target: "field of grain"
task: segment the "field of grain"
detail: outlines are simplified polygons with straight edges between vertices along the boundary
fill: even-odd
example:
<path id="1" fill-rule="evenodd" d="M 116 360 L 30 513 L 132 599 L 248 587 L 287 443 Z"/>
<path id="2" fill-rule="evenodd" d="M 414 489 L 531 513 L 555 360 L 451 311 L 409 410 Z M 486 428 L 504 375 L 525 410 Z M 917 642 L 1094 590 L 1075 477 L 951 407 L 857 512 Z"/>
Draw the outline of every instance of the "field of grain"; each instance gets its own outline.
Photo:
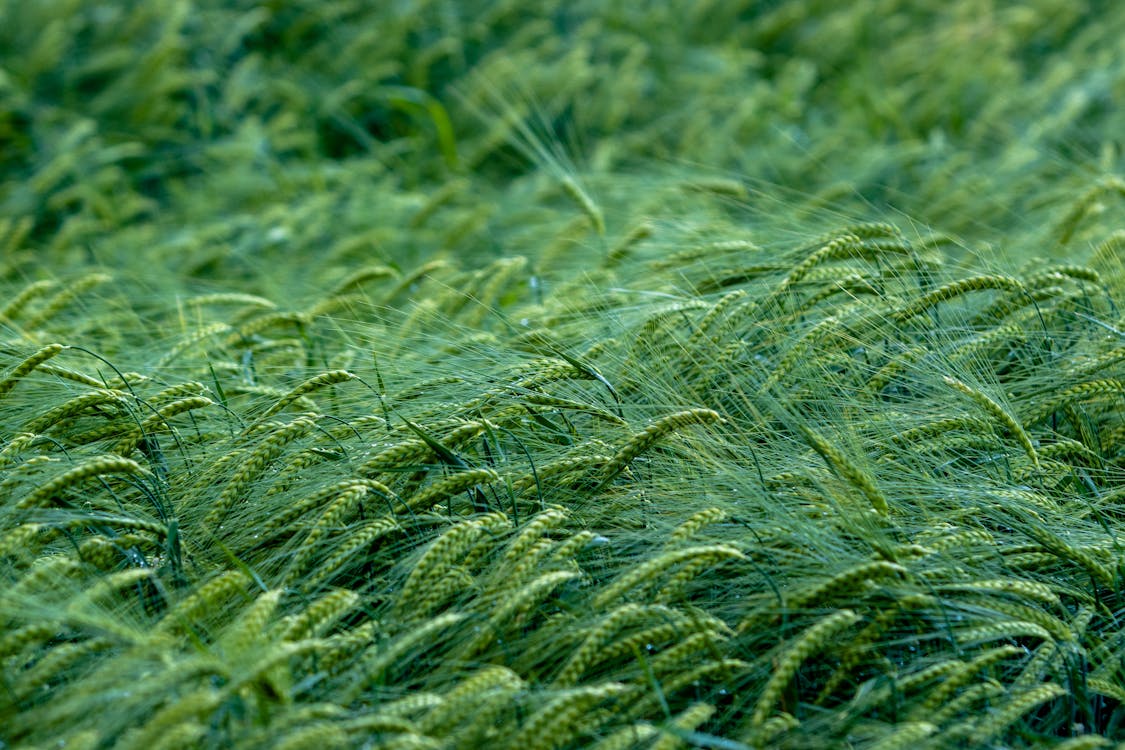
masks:
<path id="1" fill-rule="evenodd" d="M 110 0 L 0 0 L 0 749 L 438 749 L 1059 748 L 1125 748 L 1125 5 L 1111 0 L 773 0 L 544 0 Z"/>

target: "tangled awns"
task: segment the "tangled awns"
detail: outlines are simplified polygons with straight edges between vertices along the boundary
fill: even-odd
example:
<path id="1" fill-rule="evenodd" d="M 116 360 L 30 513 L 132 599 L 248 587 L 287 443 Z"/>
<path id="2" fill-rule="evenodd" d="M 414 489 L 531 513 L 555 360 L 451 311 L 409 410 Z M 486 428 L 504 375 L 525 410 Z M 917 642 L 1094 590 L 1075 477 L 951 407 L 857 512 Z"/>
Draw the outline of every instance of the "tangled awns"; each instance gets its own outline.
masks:
<path id="1" fill-rule="evenodd" d="M 1125 4 L 1107 1 L 904 0 L 732 2 L 233 0 L 0 0 L 0 749 L 423 749 L 1068 748 L 1125 748 L 1125 106 Z"/>

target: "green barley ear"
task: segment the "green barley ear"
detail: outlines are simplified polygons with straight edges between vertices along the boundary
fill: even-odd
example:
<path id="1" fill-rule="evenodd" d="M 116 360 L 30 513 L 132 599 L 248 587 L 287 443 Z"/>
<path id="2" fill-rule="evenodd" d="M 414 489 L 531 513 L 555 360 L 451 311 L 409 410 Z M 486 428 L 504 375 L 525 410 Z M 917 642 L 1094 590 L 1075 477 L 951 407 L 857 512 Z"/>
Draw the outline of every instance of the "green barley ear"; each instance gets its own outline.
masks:
<path id="1" fill-rule="evenodd" d="M 359 696 L 365 689 L 381 680 L 386 670 L 416 646 L 426 644 L 428 648 L 432 648 L 438 634 L 465 620 L 465 615 L 457 613 L 447 613 L 423 621 L 412 626 L 409 630 L 390 641 L 371 645 L 351 670 L 352 685 L 344 690 L 341 696 L 345 702 L 350 702 Z"/>
<path id="2" fill-rule="evenodd" d="M 228 323 L 213 323 L 194 330 L 187 336 L 169 349 L 155 364 L 155 369 L 161 370 L 173 363 L 183 355 L 189 352 L 195 347 L 222 334 L 232 334 L 234 330 Z"/>
<path id="3" fill-rule="evenodd" d="M 328 293 L 328 299 L 348 293 L 368 282 L 395 278 L 399 275 L 395 270 L 386 265 L 374 264 L 359 268 L 339 281 Z"/>
<path id="4" fill-rule="evenodd" d="M 713 507 L 702 510 L 695 513 L 672 531 L 665 543 L 665 547 L 670 549 L 680 545 L 692 539 L 703 529 L 708 526 L 725 521 L 729 516 L 728 512 L 720 508 Z"/>
<path id="5" fill-rule="evenodd" d="M 1125 703 L 1125 688 L 1118 683 L 1096 678 L 1089 678 L 1087 681 L 1087 688 L 1093 693 L 1116 701 L 1119 703 Z"/>
<path id="6" fill-rule="evenodd" d="M 998 697 L 1005 694 L 1005 687 L 993 679 L 987 679 L 966 689 L 928 717 L 931 722 L 938 726 L 948 724 L 951 720 L 968 712 L 972 717 L 981 714 L 986 707 L 994 703 Z M 957 743 L 953 746 L 963 746 L 974 726 L 972 718 L 966 718 L 946 730 L 943 734 L 948 741 Z"/>
<path id="7" fill-rule="evenodd" d="M 653 236 L 655 227 L 649 222 L 642 222 L 627 233 L 607 254 L 604 265 L 610 268 L 616 267 L 630 256 L 636 247 Z"/>
<path id="8" fill-rule="evenodd" d="M 581 719 L 595 706 L 627 691 L 627 686 L 616 683 L 607 683 L 601 685 L 565 690 L 533 714 L 524 722 L 519 732 L 513 734 L 504 750 L 554 750 L 562 746 L 573 744 Z"/>
<path id="9" fill-rule="evenodd" d="M 113 455 L 107 455 L 88 459 L 44 484 L 18 502 L 15 507 L 20 509 L 39 508 L 48 504 L 67 489 L 93 478 L 113 474 L 123 474 L 147 476 L 148 472 L 133 460 Z"/>
<path id="10" fill-rule="evenodd" d="M 708 681 L 732 680 L 734 675 L 745 672 L 750 665 L 742 660 L 730 658 L 714 658 L 706 660 L 699 666 L 674 673 L 663 678 L 654 688 L 659 687 L 659 690 L 653 689 L 633 704 L 625 715 L 628 719 L 634 719 L 657 710 L 663 711 L 669 697 Z"/>
<path id="11" fill-rule="evenodd" d="M 355 375 L 345 370 L 331 370 L 308 379 L 287 393 L 276 403 L 264 412 L 259 419 L 264 420 L 282 410 L 298 399 L 321 388 L 349 381 L 355 379 Z"/>
<path id="12" fill-rule="evenodd" d="M 0 451 L 0 468 L 6 467 L 19 461 L 20 454 L 32 445 L 41 437 L 38 434 L 29 432 L 20 432 L 9 437 L 8 441 Z M 11 477 L 9 477 L 0 487 L 6 486 Z M 50 460 L 47 456 L 43 458 Z"/>
<path id="13" fill-rule="evenodd" d="M 966 395 L 1007 428 L 1023 448 L 1037 470 L 1041 468 L 1037 451 L 1031 438 L 1022 425 L 997 402 L 982 391 L 972 387 L 960 380 L 949 376 L 943 376 L 943 381 L 949 386 Z"/>
<path id="14" fill-rule="evenodd" d="M 984 716 L 977 722 L 970 738 L 973 745 L 982 746 L 1005 730 L 1025 714 L 1047 702 L 1069 694 L 1065 687 L 1055 683 L 1048 683 L 1029 690 L 1006 701 L 1002 708 L 990 716 Z"/>
<path id="15" fill-rule="evenodd" d="M 1110 236 L 1095 248 L 1090 258 L 1089 265 L 1094 268 L 1100 268 L 1112 271 L 1113 268 L 1121 269 L 1121 259 L 1125 253 L 1125 229 L 1117 229 Z"/>
<path id="16" fill-rule="evenodd" d="M 499 481 L 499 475 L 493 470 L 489 468 L 480 468 L 461 471 L 439 480 L 406 500 L 405 505 L 411 512 L 422 512 L 430 509 L 435 505 L 446 499 L 470 490 L 480 491 L 480 486 Z"/>
<path id="17" fill-rule="evenodd" d="M 862 246 L 861 238 L 853 234 L 846 232 L 830 239 L 825 237 L 825 244 L 794 267 L 786 276 L 779 290 L 790 288 L 798 281 L 802 279 L 813 269 L 822 263 L 848 256 Z"/>
<path id="18" fill-rule="evenodd" d="M 637 722 L 620 728 L 610 733 L 589 746 L 589 750 L 633 750 L 644 746 L 647 741 L 658 735 L 658 729 L 648 722 Z"/>
<path id="19" fill-rule="evenodd" d="M 717 302 L 711 308 L 699 321 L 694 332 L 685 346 L 690 350 L 695 350 L 701 343 L 717 341 L 717 338 L 709 336 L 710 329 L 723 319 L 727 312 L 747 298 L 748 294 L 745 290 L 740 289 L 725 295 Z"/>
<path id="20" fill-rule="evenodd" d="M 124 750 L 145 750 L 154 746 L 170 733 L 175 733 L 178 727 L 187 722 L 210 724 L 211 715 L 224 699 L 223 693 L 211 686 L 205 686 L 176 696 L 146 718 L 141 726 L 129 729 L 117 742 L 114 747 Z"/>
<path id="21" fill-rule="evenodd" d="M 742 739 L 751 748 L 762 748 L 773 747 L 777 739 L 800 726 L 800 721 L 787 712 L 780 712 L 761 724 L 751 726 Z"/>
<path id="22" fill-rule="evenodd" d="M 659 419 L 640 432 L 635 434 L 621 447 L 608 464 L 601 468 L 602 486 L 606 486 L 618 475 L 637 457 L 646 451 L 669 433 L 696 424 L 711 424 L 721 421 L 720 414 L 710 409 L 698 408 L 678 412 Z"/>
<path id="23" fill-rule="evenodd" d="M 1105 737 L 1095 734 L 1085 734 L 1061 742 L 1055 745 L 1056 750 L 1098 750 L 1110 746 L 1111 741 Z"/>
<path id="24" fill-rule="evenodd" d="M 889 511 L 888 500 L 875 483 L 872 477 L 847 458 L 842 451 L 812 430 L 802 425 L 801 431 L 809 445 L 814 449 L 837 474 L 861 491 L 876 512 L 885 516 Z"/>
<path id="25" fill-rule="evenodd" d="M 870 746 L 870 750 L 911 750 L 916 747 L 918 743 L 928 738 L 938 731 L 937 725 L 924 721 L 915 721 L 911 722 L 902 722 L 888 735 Z"/>
<path id="26" fill-rule="evenodd" d="M 302 612 L 288 621 L 280 635 L 282 640 L 295 641 L 310 637 L 319 637 L 329 630 L 341 618 L 358 604 L 360 597 L 356 592 L 346 589 L 338 589 L 329 593 L 308 607 Z"/>
<path id="27" fill-rule="evenodd" d="M 7 323 L 17 319 L 29 303 L 42 296 L 55 287 L 57 283 L 52 280 L 41 280 L 32 283 L 16 294 L 0 309 L 0 322 Z"/>
<path id="28" fill-rule="evenodd" d="M 1094 207 L 1107 195 L 1117 194 L 1125 198 L 1125 181 L 1119 177 L 1111 175 L 1100 179 L 1072 204 L 1071 208 L 1059 223 L 1056 232 L 1058 245 L 1065 245 L 1069 243 L 1081 222 L 1094 211 Z"/>
<path id="29" fill-rule="evenodd" d="M 112 276 L 102 273 L 92 273 L 78 279 L 62 289 L 44 303 L 43 307 L 38 310 L 23 324 L 26 329 L 33 330 L 41 326 L 52 318 L 74 300 L 80 297 L 87 291 L 98 285 L 112 280 Z"/>
<path id="30" fill-rule="evenodd" d="M 832 697 L 840 686 L 853 679 L 857 668 L 862 662 L 870 657 L 871 652 L 876 648 L 880 638 L 885 637 L 887 631 L 896 619 L 913 610 L 925 607 L 929 608 L 937 605 L 938 600 L 928 594 L 910 594 L 896 599 L 894 605 L 883 610 L 868 623 L 850 642 L 840 657 L 838 667 L 824 683 L 814 703 L 821 705 Z"/>
<path id="31" fill-rule="evenodd" d="M 1100 561 L 1088 551 L 1073 545 L 1043 525 L 1032 520 L 1020 527 L 1022 531 L 1030 536 L 1046 550 L 1056 556 L 1062 561 L 1074 564 L 1085 570 L 1088 575 L 1095 581 L 1104 586 L 1111 587 L 1115 586 L 1118 576 L 1106 565 Z"/>
<path id="32" fill-rule="evenodd" d="M 1046 419 L 1053 413 L 1067 405 L 1077 402 L 1089 400 L 1102 400 L 1125 399 L 1125 381 L 1109 378 L 1098 380 L 1078 383 L 1064 390 L 1045 399 L 1026 412 L 1023 420 L 1030 425 L 1035 425 Z"/>
<path id="33" fill-rule="evenodd" d="M 331 722 L 319 722 L 310 725 L 302 726 L 286 733 L 282 734 L 272 746 L 276 750 L 332 750 L 336 748 L 346 748 L 349 744 L 349 736 L 343 727 Z"/>
<path id="34" fill-rule="evenodd" d="M 198 618 L 210 615 L 227 607 L 230 600 L 246 596 L 246 588 L 250 583 L 250 576 L 239 570 L 224 572 L 198 587 L 190 594 L 172 606 L 164 615 L 152 632 L 155 637 L 172 634 L 178 631 L 191 629 Z"/>
<path id="35" fill-rule="evenodd" d="M 1017 280 L 1002 275 L 983 275 L 953 281 L 918 298 L 894 314 L 893 318 L 896 322 L 903 323 L 921 314 L 930 308 L 940 303 L 971 292 L 986 290 L 1000 290 L 1018 292 L 1023 291 L 1023 285 Z"/>
<path id="36" fill-rule="evenodd" d="M 706 703 L 697 703 L 690 706 L 673 719 L 663 730 L 662 736 L 651 746 L 651 750 L 679 750 L 689 745 L 685 735 L 689 736 L 716 713 L 716 707 Z"/>
<path id="37" fill-rule="evenodd" d="M 204 526 L 213 529 L 219 525 L 232 507 L 245 498 L 246 493 L 254 481 L 261 476 L 284 451 L 287 445 L 308 433 L 314 426 L 313 420 L 305 417 L 300 417 L 287 424 L 280 425 L 243 460 L 203 520 Z"/>
<path id="38" fill-rule="evenodd" d="M 759 697 L 750 720 L 751 726 L 760 727 L 770 715 L 786 687 L 796 674 L 803 662 L 819 650 L 840 631 L 859 621 L 862 617 L 851 610 L 844 609 L 827 616 L 808 629 L 792 642 L 778 661 L 773 673 Z"/>
<path id="39" fill-rule="evenodd" d="M 961 670 L 948 674 L 938 686 L 929 692 L 925 700 L 919 703 L 911 715 L 921 722 L 947 702 L 961 687 L 967 683 L 978 673 L 1003 660 L 1023 655 L 1024 649 L 1009 644 L 989 649 L 965 664 Z"/>
<path id="40" fill-rule="evenodd" d="M 50 622 L 34 623 L 19 628 L 10 630 L 0 637 L 0 659 L 17 654 L 31 646 L 43 645 L 57 637 L 64 628 L 61 622 L 54 621 Z"/>
<path id="41" fill-rule="evenodd" d="M 333 554 L 316 563 L 314 567 L 301 578 L 302 590 L 307 593 L 315 590 L 324 582 L 337 574 L 349 564 L 358 561 L 364 561 L 364 549 L 386 536 L 403 531 L 396 519 L 382 518 L 352 528 Z"/>
<path id="42" fill-rule="evenodd" d="M 51 409 L 25 424 L 23 428 L 23 432 L 34 433 L 43 433 L 52 427 L 86 411 L 106 404 L 117 406 L 125 403 L 126 394 L 120 391 L 100 389 L 81 394 Z"/>
<path id="43" fill-rule="evenodd" d="M 341 492 L 325 509 L 295 552 L 290 563 L 290 573 L 286 584 L 292 584 L 314 553 L 320 540 L 340 526 L 343 520 L 368 494 L 369 487 L 366 483 L 357 483 Z"/>
<path id="44" fill-rule="evenodd" d="M 142 436 L 150 436 L 170 427 L 168 420 L 180 414 L 211 406 L 215 403 L 209 398 L 204 396 L 192 396 L 174 401 L 159 408 L 155 414 L 151 414 L 141 422 L 140 428 L 136 430 L 131 430 L 129 436 L 119 441 L 113 448 L 113 452 L 123 455 L 129 455 L 142 441 Z"/>
<path id="45" fill-rule="evenodd" d="M 634 567 L 601 591 L 592 601 L 592 606 L 598 609 L 602 609 L 628 593 L 638 595 L 653 584 L 663 573 L 678 566 L 689 565 L 693 574 L 731 560 L 744 560 L 745 556 L 739 550 L 725 544 L 716 544 L 667 551 Z"/>
<path id="46" fill-rule="evenodd" d="M 579 677 L 593 664 L 597 653 L 625 623 L 646 613 L 651 607 L 635 603 L 627 603 L 608 613 L 596 627 L 589 628 L 584 641 L 570 656 L 557 675 L 553 684 L 562 687 L 568 687 L 574 685 Z"/>
<path id="47" fill-rule="evenodd" d="M 511 626 L 509 621 L 521 619 L 520 616 L 545 597 L 554 589 L 566 582 L 580 577 L 579 573 L 572 571 L 555 571 L 543 574 L 517 589 L 510 590 L 491 615 L 486 623 L 482 625 L 480 634 L 467 645 L 461 655 L 462 658 L 471 658 L 503 634 L 506 626 Z"/>
<path id="48" fill-rule="evenodd" d="M 403 617 L 410 618 L 425 616 L 424 605 L 428 600 L 434 586 L 470 549 L 482 532 L 481 525 L 478 519 L 472 519 L 452 526 L 432 542 L 413 567 L 398 594 L 395 606 L 398 614 Z"/>
<path id="49" fill-rule="evenodd" d="M 461 732 L 470 736 L 474 727 L 489 716 L 496 717 L 496 701 L 511 702 L 517 693 L 526 689 L 526 682 L 513 670 L 497 665 L 489 665 L 483 667 L 459 683 L 443 696 L 442 702 L 426 714 L 419 722 L 419 728 L 433 736 L 463 724 Z"/>
<path id="50" fill-rule="evenodd" d="M 815 346 L 820 343 L 821 339 L 841 330 L 842 322 L 839 316 L 833 315 L 822 320 L 805 333 L 770 369 L 770 374 L 758 389 L 759 396 L 765 395 L 785 377 L 789 375 L 794 366 L 803 359 L 810 357 Z"/>
<path id="51" fill-rule="evenodd" d="M 600 208 L 572 176 L 568 175 L 561 180 L 561 185 L 564 191 L 582 211 L 585 215 L 592 229 L 600 236 L 604 236 L 606 229 L 604 216 Z"/>
<path id="52" fill-rule="evenodd" d="M 54 343 L 44 346 L 18 364 L 5 376 L 0 381 L 0 398 L 2 398 L 16 386 L 22 378 L 33 372 L 36 368 L 68 347 L 61 344 Z"/>
<path id="53" fill-rule="evenodd" d="M 226 657 L 229 661 L 240 658 L 243 653 L 251 649 L 265 638 L 266 624 L 272 617 L 280 602 L 283 591 L 279 589 L 260 593 L 250 606 L 245 609 L 236 621 L 232 623 L 222 635 L 221 642 Z"/>

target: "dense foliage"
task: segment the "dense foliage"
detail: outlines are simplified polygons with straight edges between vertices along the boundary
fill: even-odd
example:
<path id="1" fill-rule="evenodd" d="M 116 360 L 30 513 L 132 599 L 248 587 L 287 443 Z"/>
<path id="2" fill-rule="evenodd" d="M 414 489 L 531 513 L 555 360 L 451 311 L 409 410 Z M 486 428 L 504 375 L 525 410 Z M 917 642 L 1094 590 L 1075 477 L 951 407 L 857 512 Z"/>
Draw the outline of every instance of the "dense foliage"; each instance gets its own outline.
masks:
<path id="1" fill-rule="evenodd" d="M 365 0 L 0 0 L 0 748 L 749 748 L 1111 747 L 1125 739 L 1125 107 L 1125 4 L 1092 0 L 631 1 Z"/>

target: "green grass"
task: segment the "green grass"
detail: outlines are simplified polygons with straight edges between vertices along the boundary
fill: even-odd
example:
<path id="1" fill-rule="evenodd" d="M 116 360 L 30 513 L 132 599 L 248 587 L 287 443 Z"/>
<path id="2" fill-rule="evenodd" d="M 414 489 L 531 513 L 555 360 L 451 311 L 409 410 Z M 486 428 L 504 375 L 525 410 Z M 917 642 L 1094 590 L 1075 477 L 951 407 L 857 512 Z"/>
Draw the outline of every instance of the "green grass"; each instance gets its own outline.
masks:
<path id="1" fill-rule="evenodd" d="M 1125 741 L 1125 232 L 1124 9 L 1115 2 L 557 2 L 112 2 L 0 2 L 0 748 L 793 748 L 1112 747 Z"/>

